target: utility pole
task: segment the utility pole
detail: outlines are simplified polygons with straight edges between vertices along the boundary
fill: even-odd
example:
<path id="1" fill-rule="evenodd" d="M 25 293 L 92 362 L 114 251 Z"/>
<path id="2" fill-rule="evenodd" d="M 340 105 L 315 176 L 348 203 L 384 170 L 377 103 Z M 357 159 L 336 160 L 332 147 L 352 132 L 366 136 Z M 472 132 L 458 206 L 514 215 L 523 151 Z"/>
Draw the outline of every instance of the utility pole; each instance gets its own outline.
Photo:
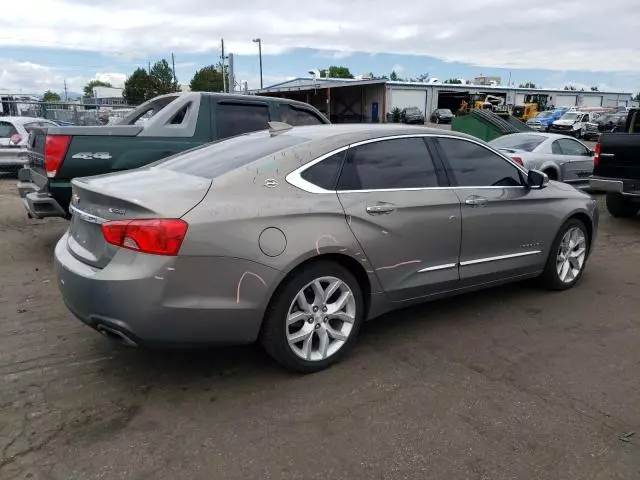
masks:
<path id="1" fill-rule="evenodd" d="M 68 100 L 68 92 L 67 88 L 66 79 L 64 79 L 64 86 L 65 98 L 65 102 L 69 101 Z"/>
<path id="2" fill-rule="evenodd" d="M 263 74 L 262 59 L 261 42 L 261 38 L 256 38 L 252 40 L 253 42 L 258 44 L 259 54 L 259 59 L 260 79 L 260 87 L 262 90 L 263 86 Z"/>
<path id="3" fill-rule="evenodd" d="M 150 74 L 150 69 L 151 69 L 150 65 L 150 61 L 148 61 L 148 74 Z"/>
<path id="4" fill-rule="evenodd" d="M 224 43 L 224 39 L 221 39 L 221 62 L 222 68 L 223 88 L 223 93 L 226 93 L 227 89 L 226 85 L 225 62 L 226 57 L 225 56 Z"/>
<path id="5" fill-rule="evenodd" d="M 171 54 L 172 64 L 172 68 L 174 80 L 174 85 L 177 90 L 178 88 L 178 83 L 175 70 L 175 61 L 173 51 Z"/>

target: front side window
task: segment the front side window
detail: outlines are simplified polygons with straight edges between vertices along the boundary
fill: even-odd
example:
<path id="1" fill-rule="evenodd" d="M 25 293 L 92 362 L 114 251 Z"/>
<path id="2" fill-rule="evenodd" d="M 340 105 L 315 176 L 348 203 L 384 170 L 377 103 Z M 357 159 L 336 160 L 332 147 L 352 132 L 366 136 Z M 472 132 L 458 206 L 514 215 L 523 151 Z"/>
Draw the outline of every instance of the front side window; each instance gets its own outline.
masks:
<path id="1" fill-rule="evenodd" d="M 505 159 L 486 148 L 478 144 L 455 138 L 438 138 L 438 142 L 448 162 L 447 171 L 450 179 L 456 186 L 474 187 L 494 186 L 498 187 L 522 185 L 520 173 L 517 168 Z"/>
<path id="2" fill-rule="evenodd" d="M 280 104 L 280 113 L 281 121 L 292 126 L 317 125 L 324 124 L 324 122 L 315 114 L 305 109 L 286 104 Z"/>
<path id="3" fill-rule="evenodd" d="M 423 188 L 439 186 L 434 164 L 423 138 L 408 138 L 385 140 L 370 143 L 352 148 L 347 155 L 340 177 L 337 190 L 361 190 Z"/>
<path id="4" fill-rule="evenodd" d="M 561 139 L 557 141 L 561 150 L 564 155 L 583 156 L 588 156 L 589 152 L 585 146 L 578 142 L 572 139 Z"/>
<path id="5" fill-rule="evenodd" d="M 269 110 L 267 105 L 261 104 L 229 103 L 219 103 L 217 106 L 217 126 L 218 138 L 225 138 L 245 133 L 267 129 L 269 120 Z"/>

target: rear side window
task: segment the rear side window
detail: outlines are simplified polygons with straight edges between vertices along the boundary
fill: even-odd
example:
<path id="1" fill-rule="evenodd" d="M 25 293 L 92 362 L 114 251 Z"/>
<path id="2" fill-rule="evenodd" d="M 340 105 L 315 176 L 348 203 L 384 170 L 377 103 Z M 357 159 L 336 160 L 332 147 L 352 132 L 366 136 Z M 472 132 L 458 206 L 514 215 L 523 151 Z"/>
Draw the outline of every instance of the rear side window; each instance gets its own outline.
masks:
<path id="1" fill-rule="evenodd" d="M 299 144 L 307 140 L 306 138 L 298 137 L 291 135 L 282 135 L 271 137 L 266 133 L 246 136 L 244 135 L 195 148 L 154 164 L 153 167 L 175 171 L 191 175 L 212 179 L 248 164 L 254 161 Z"/>
<path id="2" fill-rule="evenodd" d="M 9 138 L 13 135 L 18 133 L 14 126 L 12 124 L 8 122 L 4 122 L 0 121 L 0 138 Z"/>
<path id="3" fill-rule="evenodd" d="M 438 138 L 438 142 L 441 147 L 449 165 L 447 170 L 450 178 L 455 185 L 472 187 L 477 186 L 522 186 L 521 179 L 518 169 L 503 158 L 485 147 L 469 141 L 451 138 Z"/>
<path id="4" fill-rule="evenodd" d="M 546 137 L 538 135 L 516 134 L 502 136 L 490 142 L 493 147 L 497 149 L 512 149 L 523 150 L 528 152 L 532 152 L 537 147 L 546 140 Z"/>
<path id="5" fill-rule="evenodd" d="M 326 190 L 334 190 L 336 185 L 337 177 L 344 158 L 346 154 L 346 150 L 335 154 L 327 158 L 305 170 L 301 175 L 303 179 L 313 184 Z"/>
<path id="6" fill-rule="evenodd" d="M 355 147 L 349 151 L 340 176 L 338 190 L 346 190 L 397 189 L 435 187 L 439 186 L 434 164 L 423 138 L 404 138 L 402 139 L 384 140 Z"/>
<path id="7" fill-rule="evenodd" d="M 216 113 L 218 138 L 225 138 L 245 133 L 267 129 L 269 118 L 269 110 L 267 105 L 257 104 L 229 103 L 218 103 Z"/>
<path id="8" fill-rule="evenodd" d="M 293 126 L 316 125 L 323 124 L 325 123 L 314 113 L 305 109 L 286 104 L 281 104 L 279 108 L 281 121 Z"/>
<path id="9" fill-rule="evenodd" d="M 33 123 L 24 124 L 25 131 L 26 130 L 29 134 L 35 128 L 42 128 L 55 127 L 56 125 L 52 123 L 46 122 L 31 122 Z"/>

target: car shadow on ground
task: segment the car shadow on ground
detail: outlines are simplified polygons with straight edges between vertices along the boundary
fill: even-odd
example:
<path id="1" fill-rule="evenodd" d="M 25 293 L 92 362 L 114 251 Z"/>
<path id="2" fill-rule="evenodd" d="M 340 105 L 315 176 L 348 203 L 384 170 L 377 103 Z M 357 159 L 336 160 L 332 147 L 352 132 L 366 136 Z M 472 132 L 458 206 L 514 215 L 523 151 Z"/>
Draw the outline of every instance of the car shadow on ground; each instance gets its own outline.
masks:
<path id="1" fill-rule="evenodd" d="M 252 383 L 258 388 L 266 382 L 283 381 L 302 376 L 282 368 L 264 352 L 259 343 L 241 346 L 192 349 L 177 349 L 171 350 L 125 347 L 96 335 L 90 347 L 111 358 L 101 369 L 102 376 L 113 377 L 108 383 L 116 382 L 126 384 L 133 388 L 151 388 L 177 392 L 186 388 L 200 390 L 213 384 Z M 367 355 L 380 348 L 391 348 L 395 345 L 400 345 L 407 339 L 430 338 L 431 333 L 449 328 L 458 329 L 471 328 L 480 323 L 493 321 L 489 313 L 498 304 L 503 305 L 513 299 L 536 295 L 536 288 L 531 288 L 530 281 L 493 288 L 489 296 L 486 292 L 476 292 L 457 297 L 439 300 L 392 312 L 365 323 L 362 328 L 354 349 L 343 359 L 338 368 L 348 369 L 357 367 L 359 355 Z M 487 315 L 477 315 L 481 311 Z"/>

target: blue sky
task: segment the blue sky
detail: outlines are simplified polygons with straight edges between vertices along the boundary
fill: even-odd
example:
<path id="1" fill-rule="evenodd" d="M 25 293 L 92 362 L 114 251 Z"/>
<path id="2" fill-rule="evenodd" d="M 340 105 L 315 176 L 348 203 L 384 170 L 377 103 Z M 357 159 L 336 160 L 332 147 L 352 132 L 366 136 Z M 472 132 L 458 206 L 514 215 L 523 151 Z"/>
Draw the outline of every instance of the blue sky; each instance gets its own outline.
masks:
<path id="1" fill-rule="evenodd" d="M 551 89 L 571 83 L 581 88 L 596 85 L 602 90 L 640 92 L 640 57 L 636 48 L 640 15 L 636 0 L 608 0 L 606 7 L 594 0 L 538 0 L 533 4 L 514 5 L 510 0 L 461 0 L 450 4 L 428 0 L 406 0 L 400 8 L 385 0 L 317 0 L 301 9 L 295 0 L 246 0 L 234 3 L 217 0 L 137 0 L 112 0 L 107 3 L 90 3 L 85 0 L 22 0 L 20 9 L 0 18 L 0 90 L 40 93 L 47 89 L 62 91 L 65 78 L 71 91 L 79 91 L 90 78 L 106 79 L 118 86 L 136 68 L 175 53 L 178 80 L 187 84 L 196 69 L 219 61 L 219 39 L 224 36 L 228 51 L 236 52 L 236 78 L 248 81 L 250 88 L 259 87 L 257 45 L 250 40 L 256 36 L 263 39 L 264 84 L 269 85 L 295 76 L 306 76 L 310 69 L 344 64 L 356 75 L 366 73 L 389 74 L 394 68 L 401 77 L 413 77 L 427 73 L 442 80 L 451 77 L 471 78 L 480 74 L 500 76 L 505 84 L 510 77 L 516 84 L 529 81 Z M 615 30 L 604 26 L 599 13 L 606 8 Z M 28 12 L 39 11 L 37 17 Z"/>

